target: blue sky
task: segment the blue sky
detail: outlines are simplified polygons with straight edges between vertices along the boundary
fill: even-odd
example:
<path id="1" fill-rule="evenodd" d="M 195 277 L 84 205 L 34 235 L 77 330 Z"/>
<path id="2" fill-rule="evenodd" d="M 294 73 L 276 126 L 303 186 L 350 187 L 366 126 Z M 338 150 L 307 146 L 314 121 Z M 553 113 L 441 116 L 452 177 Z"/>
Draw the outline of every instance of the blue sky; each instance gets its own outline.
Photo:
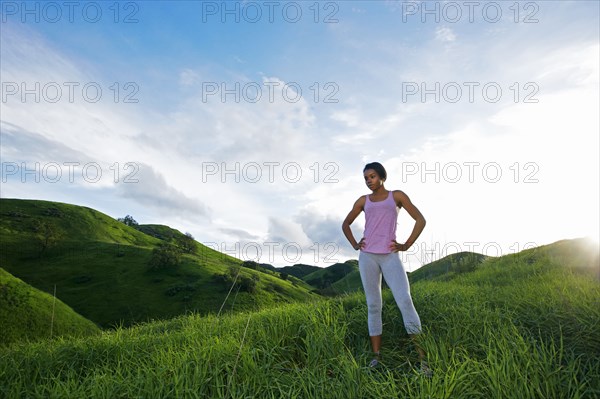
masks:
<path id="1" fill-rule="evenodd" d="M 368 192 L 361 175 L 364 164 L 377 159 L 388 169 L 387 188 L 405 190 L 429 222 L 418 243 L 402 257 L 410 270 L 453 251 L 472 250 L 494 255 L 574 237 L 599 237 L 599 3 L 582 1 L 532 2 L 431 2 L 383 1 L 302 2 L 238 2 L 239 23 L 233 14 L 222 16 L 224 2 L 172 1 L 110 2 L 75 2 L 72 22 L 64 2 L 1 2 L 1 94 L 2 198 L 36 198 L 89 206 L 116 218 L 131 214 L 140 223 L 162 223 L 192 234 L 199 241 L 243 259 L 252 259 L 281 266 L 296 263 L 325 265 L 357 256 L 341 232 L 341 222 L 356 199 Z M 398 241 L 407 239 L 413 223 L 403 210 L 398 222 Z M 362 215 L 352 227 L 358 239 L 364 224 Z M 235 91 L 238 86 L 239 102 L 232 93 L 221 99 L 221 88 Z M 78 163 L 72 182 L 68 177 L 71 163 Z M 244 19 L 253 17 L 258 8 L 263 13 L 256 23 Z M 296 23 L 289 22 L 298 8 L 303 12 Z M 52 181 L 57 164 L 62 176 Z M 274 7 L 273 22 L 269 22 L 269 7 Z M 68 87 L 73 87 L 73 98 L 69 102 Z M 97 164 L 102 177 L 94 179 Z M 97 87 L 103 94 L 93 101 Z M 257 87 L 263 96 L 255 102 Z M 56 100 L 57 86 L 63 96 Z"/>

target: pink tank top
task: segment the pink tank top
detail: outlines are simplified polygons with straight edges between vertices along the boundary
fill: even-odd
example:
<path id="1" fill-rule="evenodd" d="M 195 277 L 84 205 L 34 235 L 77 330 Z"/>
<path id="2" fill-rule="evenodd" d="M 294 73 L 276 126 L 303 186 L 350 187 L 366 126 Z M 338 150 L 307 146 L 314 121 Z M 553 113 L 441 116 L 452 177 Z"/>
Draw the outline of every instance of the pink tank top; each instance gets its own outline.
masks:
<path id="1" fill-rule="evenodd" d="M 365 216 L 365 227 L 364 234 L 365 244 L 362 251 L 365 252 L 380 254 L 387 254 L 392 252 L 389 248 L 391 241 L 396 240 L 396 232 L 397 218 L 399 209 L 397 206 L 393 197 L 393 192 L 389 191 L 388 197 L 383 201 L 372 202 L 367 194 L 364 208 Z"/>

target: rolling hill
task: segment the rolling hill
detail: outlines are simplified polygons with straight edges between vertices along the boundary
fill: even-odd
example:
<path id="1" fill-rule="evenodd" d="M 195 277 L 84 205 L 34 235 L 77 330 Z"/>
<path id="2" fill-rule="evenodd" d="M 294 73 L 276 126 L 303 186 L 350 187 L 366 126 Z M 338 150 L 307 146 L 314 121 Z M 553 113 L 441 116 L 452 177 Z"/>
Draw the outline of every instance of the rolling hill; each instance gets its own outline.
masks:
<path id="1" fill-rule="evenodd" d="M 149 320 L 168 318 L 188 312 L 208 313 L 222 311 L 254 310 L 282 302 L 309 301 L 317 296 L 311 292 L 311 287 L 295 278 L 283 280 L 278 273 L 268 273 L 243 267 L 243 262 L 194 241 L 193 248 L 185 248 L 183 242 L 185 235 L 167 226 L 159 225 L 139 225 L 139 230 L 102 213 L 87 207 L 49 201 L 2 198 L 0 202 L 0 267 L 41 291 L 52 293 L 56 284 L 56 296 L 83 316 L 103 327 L 132 324 Z"/>
<path id="2" fill-rule="evenodd" d="M 60 300 L 54 300 L 53 296 L 34 288 L 0 268 L 0 326 L 0 346 L 18 342 L 34 341 L 45 338 L 75 336 L 88 336 L 100 333 L 100 329 L 93 323 L 75 312 Z"/>
<path id="3" fill-rule="evenodd" d="M 362 282 L 359 270 L 354 270 L 349 273 L 342 278 L 335 282 L 331 285 L 330 290 L 336 294 L 341 294 L 350 293 L 363 290 Z"/>
<path id="4" fill-rule="evenodd" d="M 325 268 L 322 268 L 306 275 L 302 279 L 309 284 L 318 288 L 324 289 L 330 286 L 337 281 L 343 278 L 350 273 L 358 270 L 358 260 L 349 260 L 342 263 L 336 263 Z"/>
<path id="5" fill-rule="evenodd" d="M 286 266 L 278 268 L 272 268 L 281 273 L 285 273 L 296 277 L 302 279 L 307 275 L 322 268 L 312 265 L 300 264 L 296 264 L 291 266 Z"/>
<path id="6" fill-rule="evenodd" d="M 554 261 L 576 272 L 591 275 L 600 281 L 600 252 L 598 249 L 598 243 L 590 239 L 580 238 L 581 239 L 562 240 L 555 243 L 534 248 L 530 250 L 522 252 L 520 256 L 534 256 L 530 254 L 546 255 Z"/>
<path id="7" fill-rule="evenodd" d="M 459 274 L 474 271 L 488 257 L 484 255 L 472 252 L 458 252 L 460 253 L 451 254 L 423 266 L 412 272 L 408 273 L 409 279 L 411 283 L 424 279 L 432 280 L 435 279 L 447 279 Z"/>

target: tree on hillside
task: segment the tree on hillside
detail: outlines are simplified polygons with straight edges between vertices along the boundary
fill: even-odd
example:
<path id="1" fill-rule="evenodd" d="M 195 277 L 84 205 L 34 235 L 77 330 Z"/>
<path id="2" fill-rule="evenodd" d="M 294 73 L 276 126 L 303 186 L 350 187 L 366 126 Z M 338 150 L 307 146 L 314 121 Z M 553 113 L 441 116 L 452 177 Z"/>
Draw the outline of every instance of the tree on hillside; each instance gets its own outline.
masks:
<path id="1" fill-rule="evenodd" d="M 138 222 L 130 215 L 127 215 L 123 218 L 118 218 L 118 221 L 123 223 L 129 226 L 133 227 L 138 226 Z"/>
<path id="2" fill-rule="evenodd" d="M 188 253 L 193 253 L 195 252 L 197 248 L 197 244 L 193 237 L 191 233 L 187 232 L 186 232 L 184 236 L 177 236 L 176 241 L 177 245 L 181 248 L 183 252 Z"/>
<path id="3" fill-rule="evenodd" d="M 181 261 L 181 249 L 174 245 L 167 243 L 163 243 L 153 249 L 151 258 L 149 262 L 150 269 L 157 270 L 178 266 Z"/>
<path id="4" fill-rule="evenodd" d="M 39 245 L 40 249 L 40 256 L 49 248 L 53 246 L 58 242 L 60 238 L 60 234 L 54 225 L 46 221 L 36 220 L 34 226 L 34 235 Z"/>

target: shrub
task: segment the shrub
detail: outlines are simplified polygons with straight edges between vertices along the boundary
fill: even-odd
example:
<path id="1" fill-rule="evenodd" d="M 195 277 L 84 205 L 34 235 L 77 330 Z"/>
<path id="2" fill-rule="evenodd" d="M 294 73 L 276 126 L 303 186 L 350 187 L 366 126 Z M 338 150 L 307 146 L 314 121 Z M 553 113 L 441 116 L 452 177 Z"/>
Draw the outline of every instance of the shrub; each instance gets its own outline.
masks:
<path id="1" fill-rule="evenodd" d="M 128 215 L 127 215 L 123 218 L 118 218 L 118 222 L 119 221 L 129 226 L 131 226 L 133 227 L 138 225 L 138 223 L 132 216 Z"/>
<path id="2" fill-rule="evenodd" d="M 258 276 L 253 275 L 249 277 L 241 274 L 238 275 L 240 268 L 239 266 L 230 267 L 227 273 L 223 273 L 215 274 L 213 277 L 214 280 L 223 284 L 227 287 L 229 287 L 235 282 L 239 287 L 240 291 L 252 293 L 256 292 L 257 283 L 259 279 Z"/>
<path id="3" fill-rule="evenodd" d="M 150 269 L 157 270 L 168 268 L 175 267 L 179 265 L 181 261 L 181 250 L 177 247 L 171 244 L 163 243 L 153 249 L 151 258 L 149 262 Z"/>
<path id="4" fill-rule="evenodd" d="M 238 277 L 238 282 L 240 286 L 240 291 L 245 291 L 250 293 L 254 293 L 256 291 L 257 281 L 257 280 L 251 277 L 243 276 Z"/>
<path id="5" fill-rule="evenodd" d="M 182 250 L 183 252 L 188 253 L 192 253 L 196 252 L 197 246 L 197 244 L 193 237 L 191 233 L 187 232 L 186 231 L 185 235 L 176 237 L 175 240 L 177 244 Z"/>
<path id="6" fill-rule="evenodd" d="M 243 267 L 249 268 L 255 270 L 257 270 L 259 265 L 258 264 L 257 262 L 253 261 L 244 261 L 242 264 Z"/>

